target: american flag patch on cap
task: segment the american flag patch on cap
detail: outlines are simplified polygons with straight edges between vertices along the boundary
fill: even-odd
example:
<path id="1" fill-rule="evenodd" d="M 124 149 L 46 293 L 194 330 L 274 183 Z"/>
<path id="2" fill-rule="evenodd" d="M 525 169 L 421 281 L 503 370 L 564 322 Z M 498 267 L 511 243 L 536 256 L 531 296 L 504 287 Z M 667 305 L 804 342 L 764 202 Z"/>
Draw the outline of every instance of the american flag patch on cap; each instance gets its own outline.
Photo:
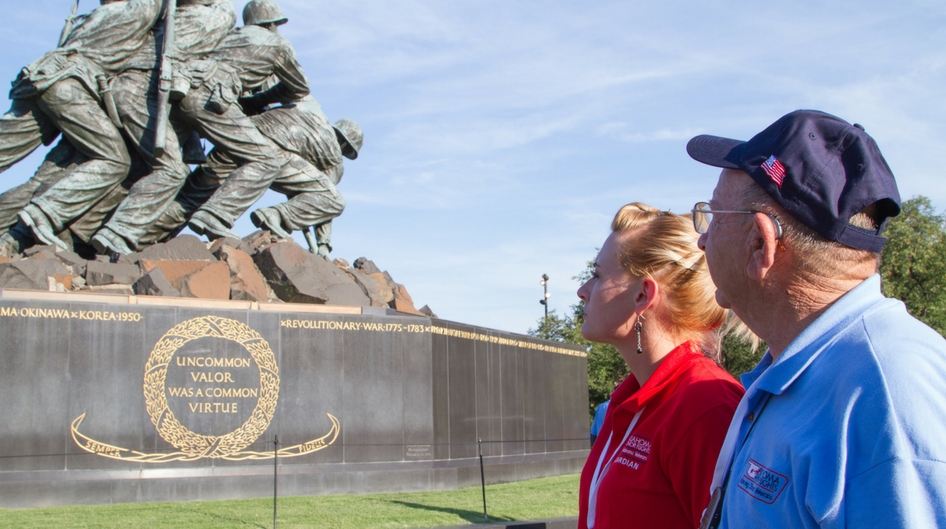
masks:
<path id="1" fill-rule="evenodd" d="M 761 168 L 772 181 L 781 189 L 786 172 L 784 167 L 778 159 L 772 154 L 761 166 Z"/>

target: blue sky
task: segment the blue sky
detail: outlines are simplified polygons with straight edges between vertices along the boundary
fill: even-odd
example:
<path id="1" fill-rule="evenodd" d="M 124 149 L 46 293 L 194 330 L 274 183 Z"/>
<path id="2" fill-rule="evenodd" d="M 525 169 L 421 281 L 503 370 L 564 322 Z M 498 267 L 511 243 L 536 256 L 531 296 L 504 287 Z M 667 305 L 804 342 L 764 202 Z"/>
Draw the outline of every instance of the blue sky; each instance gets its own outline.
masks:
<path id="1" fill-rule="evenodd" d="M 577 301 L 575 277 L 604 241 L 612 214 L 623 204 L 638 200 L 680 213 L 710 196 L 718 171 L 690 160 L 683 149 L 689 137 L 706 132 L 745 140 L 790 110 L 813 107 L 864 125 L 877 141 L 897 177 L 903 197 L 929 196 L 938 210 L 946 210 L 946 183 L 940 164 L 946 141 L 946 3 L 940 1 L 732 1 L 728 2 L 548 1 L 349 1 L 283 0 L 280 4 L 290 22 L 280 30 L 291 42 L 329 119 L 352 118 L 365 129 L 365 144 L 358 160 L 348 162 L 340 188 L 348 205 L 335 224 L 333 256 L 351 261 L 365 255 L 409 289 L 418 307 L 427 304 L 443 319 L 523 333 L 542 316 L 540 275 L 550 275 L 551 308 L 564 312 Z M 71 4 L 68 0 L 7 2 L 0 26 L 0 75 L 12 80 L 20 69 L 54 45 Z M 2 174 L 4 189 L 26 180 L 41 161 L 42 151 Z M 235 228 L 244 236 L 254 229 L 246 217 Z M 269 192 L 260 204 L 279 202 L 280 196 Z M 98 5 L 84 0 L 80 13 Z"/>

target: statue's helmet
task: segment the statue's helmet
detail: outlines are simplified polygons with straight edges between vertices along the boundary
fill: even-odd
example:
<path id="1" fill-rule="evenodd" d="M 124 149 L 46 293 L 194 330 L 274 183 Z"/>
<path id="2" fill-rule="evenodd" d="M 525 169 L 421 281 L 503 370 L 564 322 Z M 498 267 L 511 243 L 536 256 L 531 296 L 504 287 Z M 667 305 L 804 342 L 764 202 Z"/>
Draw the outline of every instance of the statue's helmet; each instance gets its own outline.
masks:
<path id="1" fill-rule="evenodd" d="M 243 12 L 243 21 L 245 26 L 252 25 L 262 26 L 272 24 L 280 25 L 285 24 L 288 20 L 283 14 L 274 0 L 252 0 L 245 5 Z"/>
<path id="2" fill-rule="evenodd" d="M 362 130 L 358 124 L 352 120 L 348 119 L 340 119 L 333 125 L 338 139 L 343 148 L 343 155 L 352 160 L 356 159 L 363 144 L 363 134 Z"/>

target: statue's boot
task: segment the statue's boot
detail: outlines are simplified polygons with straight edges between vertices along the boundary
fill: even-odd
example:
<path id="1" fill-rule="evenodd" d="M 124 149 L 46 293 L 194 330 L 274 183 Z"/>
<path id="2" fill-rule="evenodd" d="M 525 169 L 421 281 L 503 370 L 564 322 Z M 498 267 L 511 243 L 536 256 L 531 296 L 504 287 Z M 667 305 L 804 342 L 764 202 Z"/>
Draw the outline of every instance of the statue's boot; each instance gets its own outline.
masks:
<path id="1" fill-rule="evenodd" d="M 4 233 L 0 238 L 0 256 L 5 257 L 14 257 L 20 254 L 19 242 L 8 233 Z"/>
<path id="2" fill-rule="evenodd" d="M 92 238 L 90 242 L 97 252 L 102 255 L 111 256 L 115 254 L 127 255 L 134 252 L 128 246 L 124 239 L 107 228 L 102 228 Z"/>
<path id="3" fill-rule="evenodd" d="M 0 256 L 11 257 L 17 256 L 30 247 L 37 244 L 30 229 L 21 222 L 18 222 L 0 237 Z"/>
<path id="4" fill-rule="evenodd" d="M 277 210 L 268 207 L 264 207 L 252 212 L 250 216 L 252 223 L 259 228 L 268 230 L 278 238 L 287 239 L 291 238 L 291 234 L 282 227 L 281 220 L 281 216 Z"/>
<path id="5" fill-rule="evenodd" d="M 199 235 L 205 235 L 211 240 L 222 238 L 232 238 L 238 240 L 242 239 L 239 235 L 232 231 L 213 215 L 204 211 L 200 210 L 195 212 L 188 222 L 188 226 Z"/>
<path id="6" fill-rule="evenodd" d="M 20 219 L 32 232 L 35 239 L 44 244 L 55 246 L 64 250 L 71 250 L 71 248 L 62 240 L 56 236 L 51 223 L 45 213 L 33 204 L 29 204 L 23 210 L 18 213 Z"/>

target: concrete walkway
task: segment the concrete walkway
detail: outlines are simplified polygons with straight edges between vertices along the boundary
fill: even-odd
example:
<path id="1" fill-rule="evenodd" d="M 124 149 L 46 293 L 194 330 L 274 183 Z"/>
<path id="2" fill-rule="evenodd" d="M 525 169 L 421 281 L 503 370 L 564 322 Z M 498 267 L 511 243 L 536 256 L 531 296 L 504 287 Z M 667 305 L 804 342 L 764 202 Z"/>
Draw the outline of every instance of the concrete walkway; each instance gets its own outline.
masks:
<path id="1" fill-rule="evenodd" d="M 429 529 L 577 529 L 577 517 L 570 517 L 568 518 L 560 518 L 532 521 L 499 522 L 462 525 Z"/>

